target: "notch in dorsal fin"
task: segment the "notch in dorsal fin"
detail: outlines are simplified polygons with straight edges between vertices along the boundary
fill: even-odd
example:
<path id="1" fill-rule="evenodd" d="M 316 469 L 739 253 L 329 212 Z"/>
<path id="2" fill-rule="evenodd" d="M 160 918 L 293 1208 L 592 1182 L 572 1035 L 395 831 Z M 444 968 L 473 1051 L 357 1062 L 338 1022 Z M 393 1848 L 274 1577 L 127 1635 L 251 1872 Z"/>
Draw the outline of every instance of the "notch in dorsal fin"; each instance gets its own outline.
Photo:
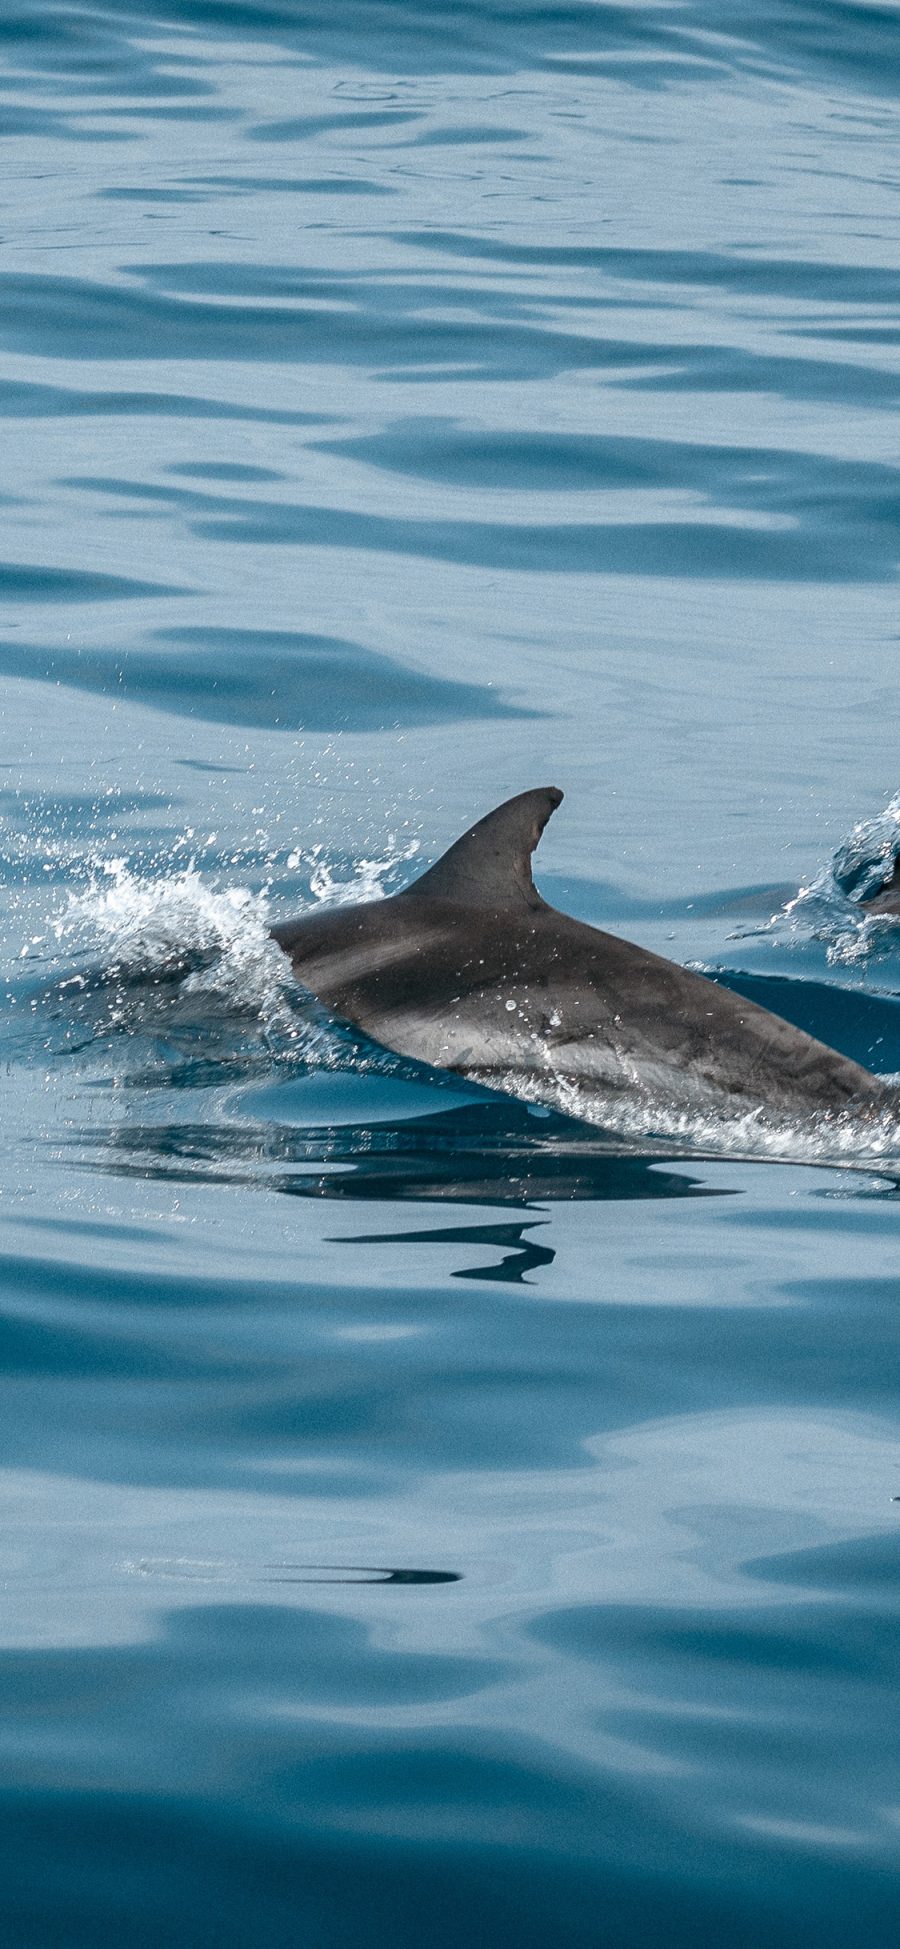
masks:
<path id="1" fill-rule="evenodd" d="M 564 797 L 561 790 L 551 787 L 533 790 L 512 798 L 481 819 L 401 896 L 425 896 L 496 909 L 536 909 L 545 905 L 534 887 L 530 858 L 551 814 Z"/>

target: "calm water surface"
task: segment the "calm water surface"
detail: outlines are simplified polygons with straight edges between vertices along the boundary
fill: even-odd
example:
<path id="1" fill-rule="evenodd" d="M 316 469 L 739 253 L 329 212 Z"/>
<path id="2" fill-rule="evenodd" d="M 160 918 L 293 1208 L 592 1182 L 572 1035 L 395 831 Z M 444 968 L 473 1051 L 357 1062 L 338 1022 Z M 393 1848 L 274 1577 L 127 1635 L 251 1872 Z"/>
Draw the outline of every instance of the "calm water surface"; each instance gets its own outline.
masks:
<path id="1" fill-rule="evenodd" d="M 890 1156 L 738 1156 L 709 1127 L 681 1146 L 640 1143 L 401 1064 L 310 1012 L 266 930 L 307 903 L 391 891 L 507 792 L 556 781 L 567 795 L 541 846 L 543 890 L 576 913 L 720 975 L 881 1071 L 900 1071 L 900 933 L 861 921 L 855 863 L 828 864 L 857 821 L 862 859 L 898 843 L 897 664 L 900 14 L 868 0 L 561 0 L 409 0 L 173 0 L 168 8 L 21 0 L 1 18 L 0 405 L 4 1110 L 0 1147 L 0 1796 L 0 1941 L 33 1949 L 481 1946 L 492 1949 L 889 1949 L 898 1918 L 898 1191 Z"/>

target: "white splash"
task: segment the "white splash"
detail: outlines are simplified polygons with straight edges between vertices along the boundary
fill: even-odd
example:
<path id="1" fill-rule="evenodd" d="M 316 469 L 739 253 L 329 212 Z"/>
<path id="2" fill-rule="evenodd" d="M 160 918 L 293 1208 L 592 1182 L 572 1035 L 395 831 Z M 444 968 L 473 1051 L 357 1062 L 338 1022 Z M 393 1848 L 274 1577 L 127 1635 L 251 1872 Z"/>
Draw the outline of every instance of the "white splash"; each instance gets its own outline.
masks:
<path id="1" fill-rule="evenodd" d="M 341 878 L 329 862 L 317 858 L 310 875 L 310 892 L 314 903 L 330 906 L 362 903 L 387 897 L 385 881 L 397 866 L 413 859 L 419 850 L 419 841 L 411 841 L 403 850 L 392 849 L 383 857 L 355 861 L 351 878 Z M 301 856 L 293 855 L 298 862 Z"/>
<path id="2" fill-rule="evenodd" d="M 186 997 L 207 997 L 211 1005 L 256 1018 L 265 1036 L 297 1040 L 297 1017 L 290 1001 L 290 978 L 284 957 L 271 937 L 267 892 L 232 886 L 218 887 L 204 879 L 193 863 L 160 878 L 136 873 L 124 859 L 106 859 L 95 868 L 87 889 L 70 895 L 66 908 L 51 924 L 60 950 L 102 965 L 105 972 L 144 976 L 148 982 L 183 970 L 179 993 Z M 130 1002 L 125 991 L 118 1001 L 111 997 L 110 1016 L 125 1026 Z M 87 977 L 75 974 L 64 985 L 75 992 Z"/>
<path id="3" fill-rule="evenodd" d="M 640 1151 L 672 1150 L 680 1155 L 710 1155 L 748 1160 L 894 1170 L 900 1169 L 900 1075 L 879 1078 L 889 1090 L 896 1090 L 896 1104 L 874 1116 L 851 1112 L 824 1113 L 813 1120 L 774 1119 L 761 1106 L 737 1112 L 714 1105 L 685 1105 L 638 1087 L 634 1093 L 602 1090 L 564 1075 L 546 1063 L 527 1072 L 473 1074 L 473 1080 L 530 1102 L 549 1106 L 625 1140 Z"/>
<path id="4" fill-rule="evenodd" d="M 877 816 L 857 823 L 826 864 L 761 929 L 743 930 L 731 938 L 765 935 L 788 947 L 799 947 L 812 940 L 824 945 L 829 966 L 855 967 L 900 948 L 900 915 L 867 913 L 860 902 L 874 898 L 891 877 L 900 851 L 900 794 L 896 794 Z"/>
<path id="5" fill-rule="evenodd" d="M 91 945 L 120 963 L 153 965 L 213 948 L 226 952 L 250 934 L 264 940 L 268 933 L 267 898 L 242 887 L 217 890 L 203 879 L 194 864 L 162 878 L 135 873 L 123 858 L 102 861 L 85 891 L 70 896 L 66 910 L 53 924 L 59 943 Z"/>
<path id="6" fill-rule="evenodd" d="M 147 1017 L 137 1002 L 132 982 L 174 981 L 184 1004 L 207 1002 L 211 1019 L 225 1012 L 255 1019 L 271 1053 L 298 1055 L 327 1067 L 346 1060 L 346 1050 L 309 997 L 307 1008 L 285 955 L 272 938 L 271 877 L 258 892 L 244 885 L 223 884 L 221 875 L 200 870 L 195 858 L 171 871 L 141 871 L 121 856 L 91 860 L 80 888 L 69 892 L 64 909 L 50 920 L 40 943 L 55 942 L 54 960 L 76 961 L 76 969 L 63 980 L 62 989 L 72 1000 L 100 969 L 110 978 L 108 1020 L 120 1029 Z M 373 859 L 359 859 L 344 879 L 314 850 L 311 854 L 291 853 L 289 867 L 307 866 L 309 893 L 295 895 L 290 906 L 295 914 L 323 905 L 336 906 L 385 896 L 385 879 L 399 863 L 419 850 L 414 840 Z M 115 977 L 129 977 L 117 995 Z M 270 875 L 278 870 L 277 860 L 265 862 Z"/>

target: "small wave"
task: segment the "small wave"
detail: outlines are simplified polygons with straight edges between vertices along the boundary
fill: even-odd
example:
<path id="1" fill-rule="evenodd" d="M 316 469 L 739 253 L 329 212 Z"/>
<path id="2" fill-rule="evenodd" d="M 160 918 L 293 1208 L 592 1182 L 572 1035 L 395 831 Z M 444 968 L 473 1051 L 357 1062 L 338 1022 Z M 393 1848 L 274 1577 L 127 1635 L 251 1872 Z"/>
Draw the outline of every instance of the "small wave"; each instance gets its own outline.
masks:
<path id="1" fill-rule="evenodd" d="M 858 901 L 870 900 L 880 893 L 893 876 L 900 850 L 900 794 L 896 794 L 881 813 L 871 820 L 858 822 L 833 855 L 830 870 L 835 886 L 848 898 Z"/>
<path id="2" fill-rule="evenodd" d="M 890 884 L 900 858 L 900 792 L 873 818 L 859 821 L 817 873 L 760 929 L 738 929 L 730 938 L 767 938 L 789 948 L 802 947 L 813 940 L 824 946 L 828 966 L 854 968 L 895 953 L 900 949 L 900 914 L 868 911 L 864 904 L 875 899 Z"/>

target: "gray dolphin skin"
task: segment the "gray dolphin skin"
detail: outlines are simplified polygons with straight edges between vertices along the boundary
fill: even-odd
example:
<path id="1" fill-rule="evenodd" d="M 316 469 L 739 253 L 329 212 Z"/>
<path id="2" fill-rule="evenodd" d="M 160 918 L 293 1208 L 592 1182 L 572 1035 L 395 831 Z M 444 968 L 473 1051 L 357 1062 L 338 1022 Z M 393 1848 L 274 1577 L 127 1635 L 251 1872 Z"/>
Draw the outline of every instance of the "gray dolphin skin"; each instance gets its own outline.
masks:
<path id="1" fill-rule="evenodd" d="M 895 915 L 900 914 L 900 862 L 895 862 L 890 877 L 877 893 L 859 903 L 866 913 Z"/>
<path id="2" fill-rule="evenodd" d="M 335 1014 L 395 1052 L 523 1095 L 571 1107 L 566 1090 L 594 1098 L 739 1114 L 758 1111 L 793 1123 L 841 1113 L 873 1115 L 893 1099 L 873 1074 L 776 1016 L 700 975 L 551 908 L 534 888 L 530 857 L 563 792 L 551 787 L 521 793 L 481 819 L 409 887 L 391 898 L 307 914 L 272 930 L 301 983 Z"/>

